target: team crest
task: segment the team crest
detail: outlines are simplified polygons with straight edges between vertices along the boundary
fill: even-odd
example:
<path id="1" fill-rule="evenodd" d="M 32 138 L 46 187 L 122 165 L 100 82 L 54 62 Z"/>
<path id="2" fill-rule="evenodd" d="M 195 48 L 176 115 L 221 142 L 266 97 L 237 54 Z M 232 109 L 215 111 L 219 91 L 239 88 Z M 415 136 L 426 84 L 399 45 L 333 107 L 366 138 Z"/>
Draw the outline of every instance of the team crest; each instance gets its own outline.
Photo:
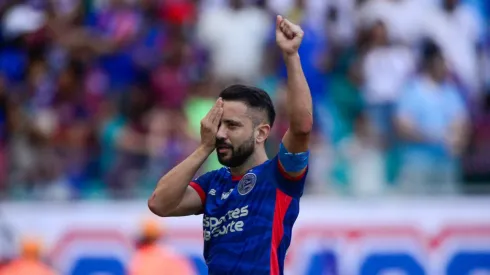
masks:
<path id="1" fill-rule="evenodd" d="M 237 187 L 239 194 L 244 195 L 248 194 L 254 187 L 256 183 L 257 177 L 256 175 L 252 173 L 247 173 L 249 174 L 245 174 L 241 180 L 239 182 Z"/>

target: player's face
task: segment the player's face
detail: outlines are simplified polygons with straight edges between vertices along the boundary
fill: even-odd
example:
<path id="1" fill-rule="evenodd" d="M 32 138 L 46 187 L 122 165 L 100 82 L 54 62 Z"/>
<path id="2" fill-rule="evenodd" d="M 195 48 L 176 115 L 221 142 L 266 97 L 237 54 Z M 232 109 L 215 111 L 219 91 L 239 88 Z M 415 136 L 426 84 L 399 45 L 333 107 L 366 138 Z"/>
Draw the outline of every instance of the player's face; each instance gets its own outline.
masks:
<path id="1" fill-rule="evenodd" d="M 240 102 L 228 101 L 224 103 L 223 109 L 224 109 L 220 127 L 217 134 L 216 147 L 218 159 L 221 164 L 228 167 L 236 167 L 241 165 L 254 153 L 256 141 L 252 119 L 247 112 L 248 109 L 246 105 Z"/>

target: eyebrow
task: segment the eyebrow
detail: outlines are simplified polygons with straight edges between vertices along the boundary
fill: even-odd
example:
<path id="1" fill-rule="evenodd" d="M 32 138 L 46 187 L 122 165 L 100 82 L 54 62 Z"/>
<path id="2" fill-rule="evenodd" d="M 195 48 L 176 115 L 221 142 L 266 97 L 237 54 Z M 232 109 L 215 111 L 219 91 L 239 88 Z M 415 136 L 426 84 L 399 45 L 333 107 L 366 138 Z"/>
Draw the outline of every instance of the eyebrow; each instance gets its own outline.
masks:
<path id="1" fill-rule="evenodd" d="M 229 119 L 223 119 L 223 123 L 228 124 L 240 126 L 243 126 L 243 122 L 242 124 L 240 121 Z"/>

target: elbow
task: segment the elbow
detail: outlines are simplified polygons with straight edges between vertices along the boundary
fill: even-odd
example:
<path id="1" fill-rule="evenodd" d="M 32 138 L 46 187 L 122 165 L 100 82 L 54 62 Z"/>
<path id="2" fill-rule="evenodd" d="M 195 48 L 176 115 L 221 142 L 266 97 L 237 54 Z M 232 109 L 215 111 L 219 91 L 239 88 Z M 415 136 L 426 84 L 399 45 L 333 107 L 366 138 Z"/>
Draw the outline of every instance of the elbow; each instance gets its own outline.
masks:
<path id="1" fill-rule="evenodd" d="M 147 202 L 149 210 L 154 214 L 161 217 L 166 217 L 168 212 L 163 205 L 159 204 L 158 203 L 155 198 L 155 195 L 151 195 L 153 196 Z"/>
<path id="2" fill-rule="evenodd" d="M 310 128 L 303 127 L 298 129 L 291 128 L 291 133 L 295 136 L 306 136 L 310 135 L 311 131 L 312 131 L 311 128 Z"/>
<path id="3" fill-rule="evenodd" d="M 291 132 L 295 135 L 300 136 L 304 136 L 308 135 L 312 132 L 313 124 L 313 118 L 311 114 L 293 123 L 291 123 L 290 128 Z"/>
<path id="4" fill-rule="evenodd" d="M 158 216 L 163 217 L 163 211 L 161 211 L 161 210 L 152 199 L 149 199 L 148 202 L 148 207 L 150 211 L 154 214 Z"/>

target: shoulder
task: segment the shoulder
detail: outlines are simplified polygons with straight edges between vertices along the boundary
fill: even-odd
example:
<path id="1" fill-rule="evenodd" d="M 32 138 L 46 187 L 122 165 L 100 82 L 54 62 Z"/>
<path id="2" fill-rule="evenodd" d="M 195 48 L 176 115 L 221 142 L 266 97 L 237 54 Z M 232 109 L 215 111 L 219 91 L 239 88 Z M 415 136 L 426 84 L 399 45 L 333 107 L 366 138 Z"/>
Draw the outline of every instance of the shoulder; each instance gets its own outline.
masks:
<path id="1" fill-rule="evenodd" d="M 420 76 L 411 76 L 403 86 L 403 88 L 401 92 L 401 95 L 398 100 L 398 103 L 401 104 L 405 103 L 406 101 L 415 100 L 415 101 L 419 99 L 421 95 L 420 96 L 420 91 L 423 90 L 424 83 L 423 79 L 420 78 Z"/>
<path id="2" fill-rule="evenodd" d="M 445 82 L 443 86 L 444 89 L 447 93 L 448 94 L 454 97 L 459 97 L 460 95 L 460 90 L 457 85 L 457 84 L 450 80 L 449 80 Z"/>
<path id="3" fill-rule="evenodd" d="M 417 92 L 421 90 L 426 83 L 423 78 L 419 75 L 416 75 L 409 78 L 404 86 L 405 90 L 404 92 L 406 96 L 413 95 L 413 92 Z"/>
<path id="4" fill-rule="evenodd" d="M 261 180 L 267 179 L 271 179 L 273 175 L 273 171 L 276 169 L 277 165 L 274 165 L 274 160 L 278 161 L 277 160 L 277 158 L 272 158 L 274 159 L 269 159 L 262 163 L 249 170 L 241 177 L 240 176 L 240 181 Z"/>
<path id="5" fill-rule="evenodd" d="M 197 178 L 206 177 L 217 176 L 215 175 L 225 174 L 227 170 L 227 168 L 223 167 L 218 169 L 208 171 L 206 172 L 201 173 Z"/>
<path id="6" fill-rule="evenodd" d="M 256 173 L 268 173 L 272 170 L 270 169 L 275 169 L 277 166 L 278 156 L 276 155 L 275 157 L 266 161 L 259 166 L 254 169 Z"/>
<path id="7" fill-rule="evenodd" d="M 209 184 L 213 182 L 218 181 L 224 177 L 229 173 L 228 169 L 224 167 L 222 167 L 222 168 L 206 172 L 198 176 L 193 179 L 193 182 L 200 183 L 205 183 Z"/>

